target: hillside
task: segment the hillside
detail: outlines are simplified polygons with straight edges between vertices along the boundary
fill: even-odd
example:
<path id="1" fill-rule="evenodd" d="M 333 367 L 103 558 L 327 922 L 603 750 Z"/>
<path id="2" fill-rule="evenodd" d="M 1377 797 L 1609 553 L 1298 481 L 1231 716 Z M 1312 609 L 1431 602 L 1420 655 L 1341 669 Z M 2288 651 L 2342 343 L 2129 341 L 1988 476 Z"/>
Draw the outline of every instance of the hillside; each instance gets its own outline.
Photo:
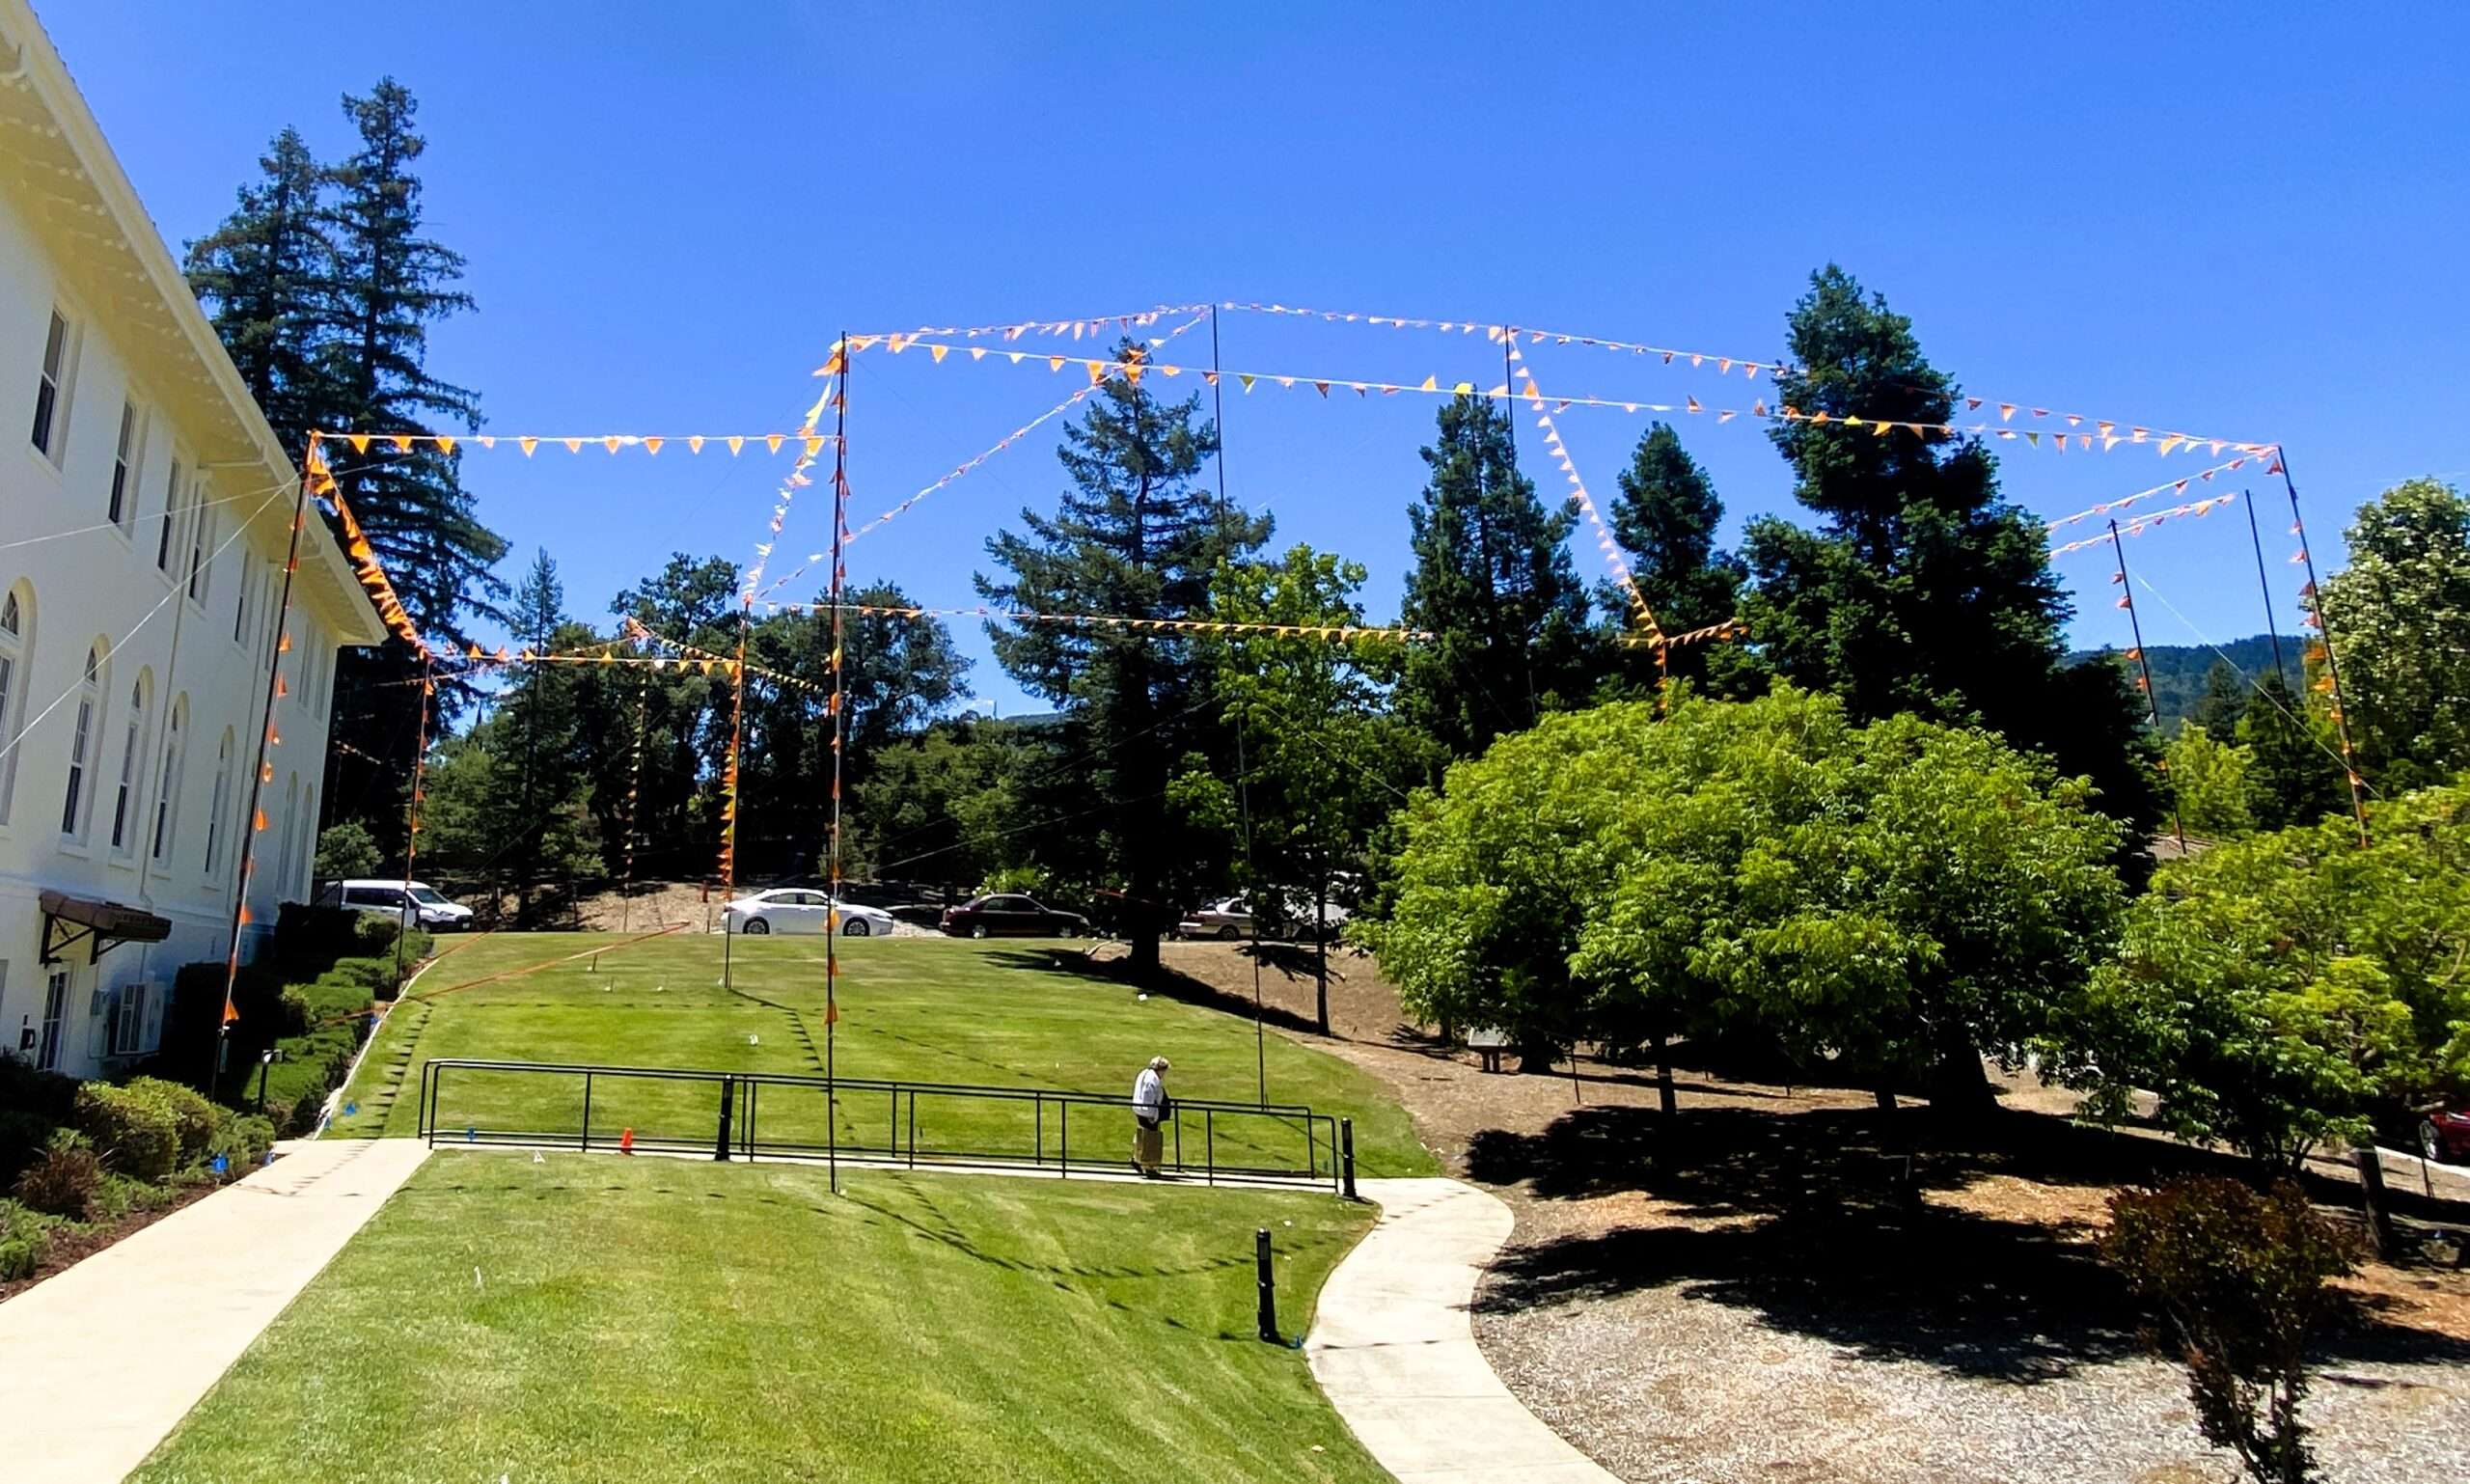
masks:
<path id="1" fill-rule="evenodd" d="M 2249 676 L 2260 677 L 2273 666 L 2272 637 L 2262 634 L 2224 643 L 2218 652 L 2205 646 L 2149 646 L 2146 652 L 2164 735 L 2176 734 L 2181 721 L 2190 714 L 2203 694 L 2210 666 L 2223 655 Z M 2298 640 L 2286 634 L 2280 640 L 2285 674 L 2294 691 L 2298 688 Z M 2118 655 L 2124 651 L 2107 649 L 2081 652 L 2070 658 L 2079 659 L 2104 653 Z"/>

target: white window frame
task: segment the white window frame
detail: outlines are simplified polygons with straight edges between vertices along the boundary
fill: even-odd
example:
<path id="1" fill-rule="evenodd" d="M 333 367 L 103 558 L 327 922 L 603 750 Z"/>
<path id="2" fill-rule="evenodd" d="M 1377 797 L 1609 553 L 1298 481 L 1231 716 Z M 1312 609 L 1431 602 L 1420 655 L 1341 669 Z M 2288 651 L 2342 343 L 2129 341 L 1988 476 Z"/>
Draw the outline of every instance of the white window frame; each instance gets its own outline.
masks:
<path id="1" fill-rule="evenodd" d="M 134 860 L 144 832 L 143 783 L 146 744 L 145 728 L 151 706 L 151 675 L 142 670 L 131 687 L 129 712 L 124 730 L 124 749 L 114 792 L 115 802 L 109 849 L 116 859 Z"/>
<path id="2" fill-rule="evenodd" d="M 183 465 L 176 453 L 170 462 L 155 561 L 157 571 L 168 580 L 175 577 L 173 559 L 178 547 L 178 525 L 182 507 Z"/>
<path id="3" fill-rule="evenodd" d="M 70 970 L 65 966 L 46 976 L 36 1050 L 36 1066 L 41 1070 L 59 1070 L 67 1038 L 68 1000 L 70 987 Z"/>
<path id="4" fill-rule="evenodd" d="M 0 621 L 14 613 L 14 627 L 0 622 L 0 747 L 16 737 L 24 717 L 33 624 L 31 588 L 23 589 L 27 601 L 19 602 L 19 586 L 0 591 Z M 11 817 L 17 756 L 23 750 L 20 745 L 0 756 L 0 829 L 5 829 Z"/>
<path id="5" fill-rule="evenodd" d="M 124 398 L 123 417 L 117 441 L 106 509 L 107 517 L 124 538 L 133 532 L 142 481 L 143 453 L 146 430 L 146 417 L 133 398 Z"/>
<path id="6" fill-rule="evenodd" d="M 38 382 L 33 420 L 29 424 L 30 445 L 36 454 L 56 471 L 63 467 L 81 341 L 78 324 L 66 308 L 56 304 L 50 309 L 38 373 Z"/>
<path id="7" fill-rule="evenodd" d="M 234 746 L 234 734 L 227 728 L 220 744 L 216 773 L 211 794 L 211 805 L 204 854 L 204 870 L 210 878 L 219 865 L 223 834 L 231 800 L 233 773 L 232 758 Z"/>
<path id="8" fill-rule="evenodd" d="M 203 612 L 210 592 L 210 565 L 209 550 L 212 540 L 212 513 L 209 503 L 206 477 L 200 475 L 192 479 L 189 521 L 190 552 L 186 571 L 187 597 Z"/>
<path id="9" fill-rule="evenodd" d="M 101 739 L 107 728 L 109 653 L 99 639 L 90 646 L 79 687 L 63 804 L 62 837 L 72 847 L 83 847 L 88 840 L 94 808 L 93 773 L 99 758 Z"/>
<path id="10" fill-rule="evenodd" d="M 176 697 L 168 716 L 150 845 L 151 857 L 158 865 L 167 865 L 176 849 L 178 801 L 183 781 L 187 697 Z"/>

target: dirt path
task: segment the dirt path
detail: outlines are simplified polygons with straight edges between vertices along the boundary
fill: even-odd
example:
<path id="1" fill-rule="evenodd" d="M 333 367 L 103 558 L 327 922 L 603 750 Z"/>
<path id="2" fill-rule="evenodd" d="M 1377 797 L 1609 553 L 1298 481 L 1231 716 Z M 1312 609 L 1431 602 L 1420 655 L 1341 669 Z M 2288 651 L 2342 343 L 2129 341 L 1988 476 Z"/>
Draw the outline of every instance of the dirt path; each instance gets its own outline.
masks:
<path id="1" fill-rule="evenodd" d="M 1890 1196 L 1906 1154 L 1882 1142 L 1869 1093 L 1774 1083 L 1697 1065 L 1679 1072 L 1679 1118 L 1663 1119 L 1651 1075 L 1582 1061 L 1578 1078 L 1486 1074 L 1404 1019 L 1370 959 L 1333 954 L 1330 1038 L 1316 1034 L 1309 954 L 1276 949 L 1259 970 L 1259 1001 L 1282 1032 L 1356 1061 L 1395 1088 L 1444 1167 L 1497 1193 L 1517 1213 L 1513 1241 L 1476 1297 L 1475 1337 L 1518 1398 L 1623 1479 L 1870 1484 L 1954 1480 L 2192 1484 L 2236 1476 L 2197 1434 L 2179 1373 L 2142 1352 L 2137 1315 L 2092 1251 L 2109 1195 L 2125 1182 L 2222 1162 L 2147 1133 L 2103 1134 L 2072 1125 L 2065 1091 L 2010 1078 L 2002 1113 L 1946 1133 L 1918 1113 L 1903 1116 L 1922 1197 L 1916 1208 Z M 2470 1273 L 2372 1264 L 2352 1282 L 2357 1315 L 2323 1343 L 2325 1373 L 2306 1406 L 2332 1479 L 2371 1484 L 2470 1476 Z M 1249 1014 L 1255 969 L 1239 945 L 1168 945 L 1165 963 L 1193 981 L 1193 996 Z M 2427 1201 L 2415 1167 L 2387 1162 L 2401 1213 L 2414 1226 L 2470 1219 L 2470 1183 L 2439 1172 Z M 2347 1167 L 2324 1160 L 2309 1172 L 2318 1197 L 2338 1212 L 2356 1203 Z"/>

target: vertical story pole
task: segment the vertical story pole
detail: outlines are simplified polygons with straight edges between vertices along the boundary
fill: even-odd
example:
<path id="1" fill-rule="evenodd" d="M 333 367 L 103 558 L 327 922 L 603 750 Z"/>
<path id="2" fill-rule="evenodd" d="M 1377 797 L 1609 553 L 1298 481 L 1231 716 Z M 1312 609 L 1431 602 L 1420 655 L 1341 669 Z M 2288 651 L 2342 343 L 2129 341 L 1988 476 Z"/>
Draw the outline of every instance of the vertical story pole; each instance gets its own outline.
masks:
<path id="1" fill-rule="evenodd" d="M 1248 728 L 1241 710 L 1234 719 L 1238 757 L 1239 805 L 1250 913 L 1249 944 L 1255 1004 L 1256 1060 L 1256 1102 L 1266 1107 L 1265 1009 L 1263 996 L 1259 932 L 1262 884 L 1258 879 L 1254 859 L 1246 738 Z M 1232 533 L 1231 510 L 1226 486 L 1222 388 L 1218 305 L 1210 308 L 1213 417 L 1219 447 L 1215 457 L 1219 507 L 1220 562 L 1226 565 Z"/>
<path id="2" fill-rule="evenodd" d="M 394 976 L 398 995 L 403 982 L 404 941 L 418 918 L 418 911 L 410 896 L 425 783 L 425 762 L 430 701 L 434 694 L 433 658 L 424 654 L 416 739 L 415 762 L 407 811 L 407 828 L 403 881 L 403 910 L 409 917 L 401 922 L 397 938 Z"/>
<path id="3" fill-rule="evenodd" d="M 724 840 L 721 857 L 723 883 L 724 987 L 733 987 L 731 941 L 734 937 L 727 919 L 727 902 L 734 899 L 734 893 L 743 719 L 745 657 L 752 596 L 743 601 L 735 659 L 731 667 L 732 696 L 730 743 L 724 783 Z"/>
<path id="4" fill-rule="evenodd" d="M 2321 612 L 2317 571 L 2308 543 L 2294 484 L 2289 472 L 2287 451 L 2276 447 L 2273 468 L 2282 473 L 2292 515 L 2292 533 L 2300 542 L 2297 559 L 2303 564 L 2307 575 L 2302 620 L 2315 626 L 2323 648 L 2331 700 L 2330 713 L 2335 727 L 2361 844 L 2370 843 L 2370 830 L 2364 805 L 2364 785 L 2346 722 L 2346 701 L 2343 690 L 2332 635 Z"/>
<path id="5" fill-rule="evenodd" d="M 837 1075 L 837 992 L 842 858 L 842 764 L 845 735 L 844 622 L 846 511 L 849 488 L 846 477 L 846 393 L 852 360 L 845 329 L 838 342 L 839 380 L 835 389 L 836 421 L 830 581 L 831 631 L 830 668 L 833 688 L 829 707 L 832 724 L 827 866 L 828 893 L 826 979 L 826 1089 L 831 1190 L 837 1194 L 836 1079 Z"/>
<path id="6" fill-rule="evenodd" d="M 2241 490 L 2241 500 L 2245 505 L 2260 584 L 2260 594 L 2264 610 L 2275 670 L 2287 683 L 2289 678 L 2274 614 L 2269 580 L 2262 552 L 2260 531 L 2251 490 Z"/>
<path id="7" fill-rule="evenodd" d="M 650 669 L 646 666 L 640 680 L 634 744 L 626 801 L 621 887 L 621 935 L 628 930 L 637 837 L 637 812 L 640 791 L 640 781 L 646 727 Z"/>
<path id="8" fill-rule="evenodd" d="M 270 749 L 279 744 L 275 709 L 283 655 L 289 647 L 288 624 L 300 544 L 313 478 L 324 468 L 317 435 L 311 432 L 291 519 L 287 555 L 274 626 L 278 638 L 268 657 L 260 734 L 244 823 L 236 854 L 236 885 L 227 965 L 226 991 L 217 1033 L 218 1045 L 214 1073 L 219 1077 L 229 1046 L 229 1027 L 238 1018 L 234 1001 L 243 931 L 252 919 L 248 899 L 256 864 L 256 837 L 265 829 L 261 805 L 263 784 L 271 773 Z"/>
<path id="9" fill-rule="evenodd" d="M 2159 741 L 2160 728 L 2156 700 L 2153 691 L 2151 673 L 2140 631 L 2140 622 L 2134 603 L 2117 522 L 2112 518 L 2107 524 L 2117 564 L 2115 580 L 2124 590 L 2118 604 L 2129 613 L 2134 656 L 2139 666 L 2139 685 L 2148 701 L 2148 718 L 2155 738 Z M 2172 804 L 2175 835 L 2182 857 L 2187 849 L 2182 817 L 2173 787 Z M 2166 780 L 2168 771 L 2165 757 L 2162 770 Z"/>

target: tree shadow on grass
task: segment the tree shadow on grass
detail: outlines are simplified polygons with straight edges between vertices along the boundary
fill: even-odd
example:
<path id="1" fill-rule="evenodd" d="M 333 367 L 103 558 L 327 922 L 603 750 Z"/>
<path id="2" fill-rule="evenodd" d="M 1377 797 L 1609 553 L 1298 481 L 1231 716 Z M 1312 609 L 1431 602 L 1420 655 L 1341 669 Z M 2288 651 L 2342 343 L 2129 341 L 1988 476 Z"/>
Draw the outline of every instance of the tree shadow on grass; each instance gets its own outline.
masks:
<path id="1" fill-rule="evenodd" d="M 1151 975 L 1133 975 L 1124 959 L 1100 960 L 1078 948 L 1022 948 L 996 951 L 988 955 L 991 961 L 1009 968 L 1069 976 L 1076 978 L 1117 985 L 1248 1020 L 1255 1018 L 1256 1003 L 1249 997 L 1222 990 L 1178 971 L 1163 968 Z M 1319 1030 L 1310 1017 L 1264 1003 L 1256 1011 L 1267 1024 L 1316 1035 Z"/>
<path id="2" fill-rule="evenodd" d="M 1864 1110 L 1819 1110 L 1785 1115 L 1755 1109 L 1692 1109 L 1671 1121 L 1647 1109 L 1607 1107 L 1577 1110 L 1535 1137 L 1488 1130 L 1471 1143 L 1468 1173 L 1491 1184 L 1519 1183 L 1545 1201 L 1639 1194 L 1661 1203 L 1641 1224 L 1544 1240 L 1507 1251 L 1490 1274 L 1475 1308 L 1496 1314 L 1606 1300 L 1655 1287 L 1754 1312 L 1767 1327 L 1826 1340 L 1857 1359 L 1921 1361 L 1964 1376 L 2029 1385 L 2141 1353 L 2142 1313 L 2093 1248 L 2099 1219 L 2072 1213 L 2006 1215 L 1938 1200 L 1906 1198 L 1906 1152 L 1882 1141 L 1877 1113 Z M 1963 1120 L 1960 1141 L 1929 1115 L 1906 1113 L 1900 1136 L 1912 1139 L 1911 1190 L 1945 1196 L 2009 1174 L 2045 1188 L 2101 1188 L 2225 1164 L 2202 1151 L 2081 1128 L 2057 1118 L 2009 1113 Z M 2358 1304 L 2321 1342 L 2328 1360 L 2470 1363 L 2470 1344 L 2390 1320 L 2379 1304 Z"/>

